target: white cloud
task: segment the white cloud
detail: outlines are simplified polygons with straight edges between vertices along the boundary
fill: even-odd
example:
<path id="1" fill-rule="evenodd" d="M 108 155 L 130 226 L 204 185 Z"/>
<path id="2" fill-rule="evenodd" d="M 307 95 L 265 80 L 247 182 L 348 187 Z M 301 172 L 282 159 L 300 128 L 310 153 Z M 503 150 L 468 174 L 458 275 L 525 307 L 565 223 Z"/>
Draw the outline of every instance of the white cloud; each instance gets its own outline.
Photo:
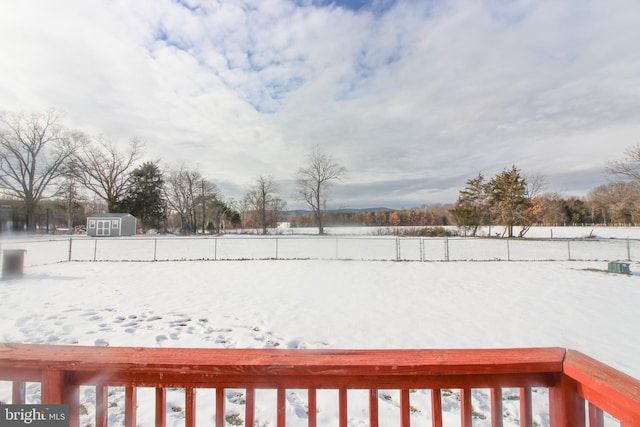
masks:
<path id="1" fill-rule="evenodd" d="M 86 1 L 7 0 L 0 18 L 0 50 L 4 54 L 0 73 L 0 107 L 10 110 L 39 110 L 56 107 L 66 112 L 68 125 L 124 141 L 136 135 L 146 141 L 147 157 L 197 167 L 223 187 L 228 197 L 238 198 L 258 174 L 270 174 L 282 182 L 290 207 L 297 207 L 290 181 L 312 145 L 318 144 L 350 168 L 348 183 L 334 190 L 336 204 L 408 206 L 453 200 L 466 179 L 483 170 L 488 175 L 515 164 L 529 172 L 563 178 L 559 190 L 581 192 L 599 184 L 593 171 L 638 141 L 640 103 L 639 4 L 632 0 L 586 3 L 575 0 L 552 2 L 491 0 L 481 1 L 379 1 L 363 7 L 356 2 L 321 3 L 286 0 L 202 0 Z"/>

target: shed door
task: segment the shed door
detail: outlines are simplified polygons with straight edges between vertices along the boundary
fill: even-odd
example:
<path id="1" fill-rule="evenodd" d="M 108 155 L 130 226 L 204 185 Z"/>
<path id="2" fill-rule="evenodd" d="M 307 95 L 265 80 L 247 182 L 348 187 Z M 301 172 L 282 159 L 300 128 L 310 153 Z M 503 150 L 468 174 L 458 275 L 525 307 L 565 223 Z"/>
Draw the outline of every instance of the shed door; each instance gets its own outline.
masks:
<path id="1" fill-rule="evenodd" d="M 96 223 L 96 236 L 110 236 L 111 225 L 111 221 L 109 220 L 97 220 Z"/>

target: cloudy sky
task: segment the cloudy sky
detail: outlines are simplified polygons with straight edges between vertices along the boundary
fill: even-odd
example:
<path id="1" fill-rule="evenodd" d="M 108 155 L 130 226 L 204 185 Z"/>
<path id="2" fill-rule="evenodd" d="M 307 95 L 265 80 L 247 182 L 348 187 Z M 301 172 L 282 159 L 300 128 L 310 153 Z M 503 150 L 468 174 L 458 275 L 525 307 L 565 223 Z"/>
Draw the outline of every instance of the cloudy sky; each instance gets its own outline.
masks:
<path id="1" fill-rule="evenodd" d="M 489 177 L 515 164 L 527 175 L 544 176 L 547 190 L 578 196 L 608 181 L 603 171 L 607 161 L 621 158 L 625 148 L 640 143 L 640 2 L 636 0 L 144 0 L 3 0 L 0 15 L 0 109 L 13 112 L 57 109 L 63 112 L 65 125 L 124 144 L 134 136 L 145 142 L 144 160 L 160 160 L 164 166 L 196 168 L 219 186 L 227 198 L 240 199 L 259 175 L 272 175 L 290 209 L 304 207 L 295 197 L 294 176 L 314 145 L 350 170 L 344 181 L 332 188 L 328 207 L 409 207 L 454 201 L 467 180 L 480 172 Z"/>

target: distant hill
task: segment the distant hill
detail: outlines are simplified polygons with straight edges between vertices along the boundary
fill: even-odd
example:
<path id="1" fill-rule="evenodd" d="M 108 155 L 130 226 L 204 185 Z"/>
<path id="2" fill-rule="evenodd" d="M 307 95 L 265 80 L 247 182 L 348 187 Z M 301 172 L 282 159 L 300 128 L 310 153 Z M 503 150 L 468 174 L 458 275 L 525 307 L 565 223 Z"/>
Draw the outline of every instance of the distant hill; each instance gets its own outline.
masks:
<path id="1" fill-rule="evenodd" d="M 348 213 L 367 212 L 390 211 L 394 210 L 389 208 L 383 207 L 374 207 L 372 208 L 351 208 L 329 209 L 325 212 L 330 213 Z M 314 213 L 310 210 L 290 210 L 289 211 L 285 211 L 282 213 L 286 216 L 305 215 Z"/>

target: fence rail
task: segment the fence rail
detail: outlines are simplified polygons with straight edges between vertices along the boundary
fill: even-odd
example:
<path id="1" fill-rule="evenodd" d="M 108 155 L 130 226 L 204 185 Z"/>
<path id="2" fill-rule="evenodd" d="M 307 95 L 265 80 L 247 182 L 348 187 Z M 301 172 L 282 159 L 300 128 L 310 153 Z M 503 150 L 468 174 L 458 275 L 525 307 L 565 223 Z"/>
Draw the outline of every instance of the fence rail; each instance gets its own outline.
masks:
<path id="1" fill-rule="evenodd" d="M 317 236 L 251 237 L 226 236 L 220 237 L 164 237 L 152 238 L 139 236 L 131 238 L 93 238 L 79 237 L 43 240 L 3 241 L 0 245 L 3 249 L 27 249 L 26 265 L 42 265 L 67 261 L 162 261 L 187 260 L 287 259 L 339 259 L 413 261 L 536 261 L 559 260 L 640 260 L 640 239 L 523 239 L 477 238 L 349 237 L 344 236 L 334 237 Z"/>
<path id="2" fill-rule="evenodd" d="M 324 389 L 338 389 L 336 408 L 340 427 L 347 427 L 349 390 L 360 389 L 368 391 L 368 420 L 370 426 L 379 426 L 379 389 L 399 390 L 399 418 L 395 424 L 408 427 L 412 419 L 412 390 L 429 389 L 431 397 L 431 426 L 443 426 L 443 389 L 460 388 L 460 424 L 464 427 L 473 425 L 472 389 L 490 388 L 491 426 L 503 426 L 503 387 L 519 388 L 519 422 L 521 426 L 533 426 L 531 388 L 540 386 L 549 388 L 549 426 L 554 427 L 585 427 L 602 427 L 605 412 L 617 418 L 622 426 L 640 426 L 640 382 L 576 351 L 557 348 L 467 350 L 308 350 L 228 349 L 112 348 L 15 344 L 0 344 L 0 379 L 13 381 L 13 403 L 24 403 L 24 382 L 41 382 L 41 403 L 46 404 L 68 404 L 70 409 L 70 427 L 78 427 L 80 422 L 79 386 L 95 386 L 96 406 L 94 425 L 101 427 L 108 425 L 108 386 L 125 386 L 125 426 L 136 427 L 137 405 L 137 387 L 155 387 L 155 426 L 166 426 L 166 394 L 168 388 L 183 388 L 185 396 L 185 427 L 194 427 L 196 417 L 196 389 L 207 388 L 215 390 L 215 426 L 222 427 L 231 420 L 225 409 L 226 389 L 244 389 L 244 414 L 233 414 L 233 424 L 253 426 L 256 421 L 256 391 L 266 388 L 275 390 L 276 426 L 284 427 L 292 403 L 287 401 L 287 389 L 306 389 L 308 398 L 306 413 L 308 426 L 317 426 L 317 392 Z"/>

